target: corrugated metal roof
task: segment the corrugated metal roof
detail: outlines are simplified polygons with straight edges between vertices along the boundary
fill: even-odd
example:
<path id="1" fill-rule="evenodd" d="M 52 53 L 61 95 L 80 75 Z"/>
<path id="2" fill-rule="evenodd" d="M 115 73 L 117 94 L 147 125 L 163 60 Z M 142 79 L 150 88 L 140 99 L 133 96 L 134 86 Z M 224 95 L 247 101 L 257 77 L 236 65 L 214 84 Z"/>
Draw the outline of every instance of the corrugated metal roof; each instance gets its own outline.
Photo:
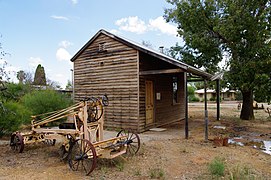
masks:
<path id="1" fill-rule="evenodd" d="M 127 45 L 128 46 L 132 47 L 140 51 L 155 57 L 161 60 L 165 61 L 178 67 L 182 69 L 186 72 L 194 74 L 198 76 L 200 76 L 207 79 L 210 79 L 214 76 L 204 71 L 194 67 L 182 62 L 175 59 L 157 51 L 140 44 L 120 36 L 116 35 L 113 34 L 105 30 L 101 29 L 74 55 L 71 59 L 72 62 L 76 60 L 76 59 L 92 42 L 101 34 L 107 35 L 108 36 Z"/>

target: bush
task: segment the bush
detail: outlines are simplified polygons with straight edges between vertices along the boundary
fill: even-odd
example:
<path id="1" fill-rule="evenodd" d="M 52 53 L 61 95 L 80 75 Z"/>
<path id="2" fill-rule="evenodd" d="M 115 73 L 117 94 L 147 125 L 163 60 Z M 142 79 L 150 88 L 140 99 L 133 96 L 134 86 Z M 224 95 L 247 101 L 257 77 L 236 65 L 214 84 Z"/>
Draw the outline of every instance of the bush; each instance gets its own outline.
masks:
<path id="1" fill-rule="evenodd" d="M 223 176 L 224 174 L 225 169 L 225 165 L 224 161 L 219 158 L 215 158 L 209 165 L 208 168 L 211 174 L 217 176 Z"/>
<path id="2" fill-rule="evenodd" d="M 192 86 L 188 86 L 188 88 L 187 86 L 188 96 L 194 96 L 195 93 L 193 92 L 195 92 L 195 88 Z"/>
<path id="3" fill-rule="evenodd" d="M 211 96 L 210 101 L 216 101 L 216 97 L 212 97 Z"/>
<path id="4" fill-rule="evenodd" d="M 240 165 L 236 165 L 238 166 L 233 167 L 233 169 L 230 169 L 230 180 L 248 179 L 265 179 L 263 178 L 256 178 L 257 175 L 256 174 L 253 170 L 246 166 Z"/>
<path id="5" fill-rule="evenodd" d="M 72 104 L 72 100 L 67 96 L 59 93 L 53 90 L 41 90 L 39 91 L 34 91 L 31 93 L 25 95 L 22 99 L 22 104 L 31 111 L 34 115 L 41 114 L 58 110 L 63 109 L 71 105 Z"/>
<path id="6" fill-rule="evenodd" d="M 200 99 L 194 96 L 190 97 L 189 98 L 189 102 L 199 102 L 200 100 Z"/>
<path id="7" fill-rule="evenodd" d="M 18 83 L 20 84 L 11 83 L 7 83 L 6 86 L 7 89 L 6 90 L 1 92 L 1 99 L 5 101 L 19 101 L 20 98 L 31 91 L 31 89 L 30 85 L 26 84 Z"/>
<path id="8" fill-rule="evenodd" d="M 21 125 L 26 123 L 30 122 L 30 120 L 31 112 L 26 109 L 20 104 L 18 102 L 14 102 L 11 101 L 4 103 L 4 105 L 6 109 L 0 113 L 0 137 L 4 135 L 6 135 L 18 130 Z"/>

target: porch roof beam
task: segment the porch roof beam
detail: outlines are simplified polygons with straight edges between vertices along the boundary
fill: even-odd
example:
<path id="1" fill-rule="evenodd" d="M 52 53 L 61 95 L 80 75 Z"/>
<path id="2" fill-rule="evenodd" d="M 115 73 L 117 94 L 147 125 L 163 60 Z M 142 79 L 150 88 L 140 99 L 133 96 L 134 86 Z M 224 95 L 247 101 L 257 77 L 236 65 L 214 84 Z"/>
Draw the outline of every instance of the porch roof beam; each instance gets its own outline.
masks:
<path id="1" fill-rule="evenodd" d="M 204 79 L 188 79 L 187 82 L 199 82 L 204 81 Z"/>
<path id="2" fill-rule="evenodd" d="M 141 71 L 140 70 L 139 75 L 149 75 L 164 74 L 168 74 L 177 73 L 184 72 L 183 70 L 178 68 L 179 69 L 167 69 L 157 70 L 153 70 Z"/>

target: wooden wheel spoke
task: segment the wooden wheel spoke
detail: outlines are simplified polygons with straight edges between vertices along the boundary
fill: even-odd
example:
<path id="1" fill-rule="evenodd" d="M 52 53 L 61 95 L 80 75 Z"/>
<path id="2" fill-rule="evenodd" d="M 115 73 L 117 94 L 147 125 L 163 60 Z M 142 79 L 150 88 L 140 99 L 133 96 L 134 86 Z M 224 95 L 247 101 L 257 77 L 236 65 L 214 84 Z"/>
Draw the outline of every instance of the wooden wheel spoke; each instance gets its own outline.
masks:
<path id="1" fill-rule="evenodd" d="M 87 146 L 86 142 L 83 142 L 82 145 L 82 153 L 85 153 L 87 148 Z"/>
<path id="2" fill-rule="evenodd" d="M 134 153 L 136 153 L 138 146 L 136 146 L 132 144 L 130 144 L 130 148 L 128 149 L 132 149 Z"/>
<path id="3" fill-rule="evenodd" d="M 130 144 L 131 149 L 132 148 L 136 148 L 137 150 L 138 146 L 136 145 Z"/>
<path id="4" fill-rule="evenodd" d="M 74 161 L 74 164 L 73 162 L 71 168 L 76 171 L 78 170 L 79 162 L 80 161 Z M 76 168 L 75 169 L 75 167 L 76 167 Z"/>
<path id="5" fill-rule="evenodd" d="M 132 140 L 137 139 L 137 137 L 133 137 L 135 138 L 129 139 Z M 134 141 L 133 140 L 133 142 L 134 142 Z"/>
<path id="6" fill-rule="evenodd" d="M 84 161 L 82 161 L 82 166 L 85 172 L 86 173 L 87 173 L 87 169 L 84 164 Z"/>
<path id="7" fill-rule="evenodd" d="M 131 148 L 129 146 L 127 149 L 128 152 L 126 153 L 131 154 Z"/>

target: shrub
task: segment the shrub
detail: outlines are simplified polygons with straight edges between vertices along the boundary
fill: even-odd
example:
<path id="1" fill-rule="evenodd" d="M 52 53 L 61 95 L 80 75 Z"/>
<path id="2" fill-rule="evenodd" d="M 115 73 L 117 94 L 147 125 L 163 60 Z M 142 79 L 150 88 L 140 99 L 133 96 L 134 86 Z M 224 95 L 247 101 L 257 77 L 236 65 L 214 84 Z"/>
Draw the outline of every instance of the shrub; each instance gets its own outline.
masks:
<path id="1" fill-rule="evenodd" d="M 238 165 L 234 167 L 232 167 L 234 168 L 230 170 L 230 180 L 248 179 L 257 179 L 255 178 L 256 174 L 253 171 L 253 170 L 246 166 L 240 165 L 242 166 Z"/>
<path id="2" fill-rule="evenodd" d="M 216 97 L 212 97 L 211 96 L 210 101 L 216 101 Z"/>
<path id="3" fill-rule="evenodd" d="M 196 88 L 192 86 L 188 86 L 187 88 L 188 94 L 188 96 L 194 96 L 195 89 Z"/>
<path id="4" fill-rule="evenodd" d="M 223 160 L 219 158 L 215 158 L 209 165 L 208 168 L 211 174 L 217 176 L 223 176 L 224 174 L 225 168 L 225 164 Z"/>
<path id="5" fill-rule="evenodd" d="M 31 88 L 29 84 L 25 84 L 19 83 L 20 84 L 10 83 L 6 83 L 6 88 L 7 88 L 6 90 L 1 92 L 1 99 L 5 101 L 19 101 L 20 98 L 31 91 Z"/>
<path id="6" fill-rule="evenodd" d="M 0 137 L 4 135 L 6 135 L 18 130 L 20 126 L 21 125 L 30 121 L 30 119 L 31 113 L 20 104 L 18 102 L 14 102 L 10 101 L 5 103 L 4 104 L 4 105 L 6 109 L 0 113 Z"/>
<path id="7" fill-rule="evenodd" d="M 31 93 L 27 94 L 22 98 L 22 102 L 24 106 L 28 108 L 34 115 L 41 114 L 66 108 L 67 107 L 72 104 L 72 100 L 67 96 L 59 93 L 53 90 L 41 90 L 39 91 L 34 91 Z"/>
<path id="8" fill-rule="evenodd" d="M 200 99 L 194 96 L 190 97 L 189 98 L 189 102 L 199 102 L 200 100 Z"/>

